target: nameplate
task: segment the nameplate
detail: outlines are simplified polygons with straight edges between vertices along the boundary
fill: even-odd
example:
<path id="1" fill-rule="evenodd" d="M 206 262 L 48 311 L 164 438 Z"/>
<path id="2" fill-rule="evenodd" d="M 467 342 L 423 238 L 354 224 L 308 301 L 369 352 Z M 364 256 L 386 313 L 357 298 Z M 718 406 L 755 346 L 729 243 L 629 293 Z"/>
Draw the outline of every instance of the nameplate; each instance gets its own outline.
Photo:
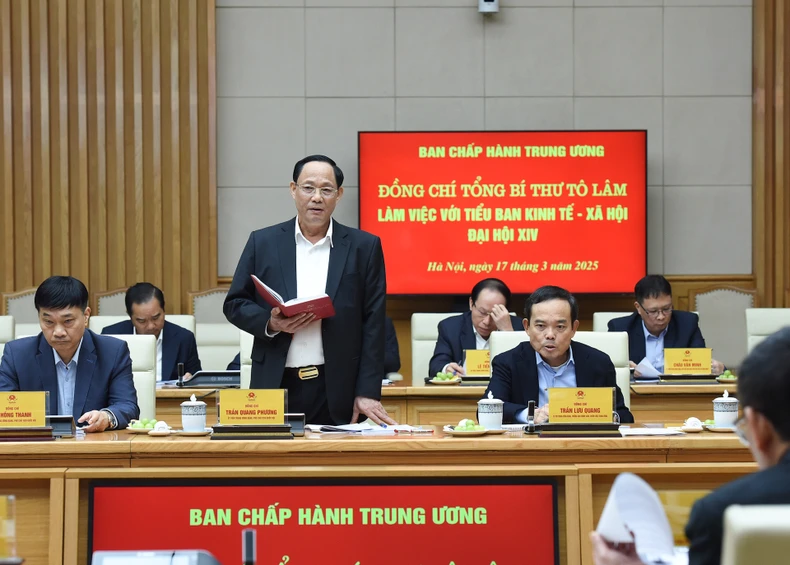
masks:
<path id="1" fill-rule="evenodd" d="M 464 350 L 465 358 L 465 375 L 472 377 L 488 377 L 491 375 L 490 356 L 490 350 Z"/>
<path id="2" fill-rule="evenodd" d="M 664 348 L 664 373 L 672 375 L 684 374 L 695 375 L 707 375 L 711 373 L 712 353 L 712 349 L 708 348 Z"/>
<path id="3" fill-rule="evenodd" d="M 46 410 L 49 394 L 45 391 L 14 391 L 12 392 L 0 392 L 0 428 L 37 427 L 47 427 Z"/>
<path id="4" fill-rule="evenodd" d="M 219 391 L 219 423 L 223 425 L 269 425 L 284 424 L 286 408 L 286 391 L 282 389 L 227 389 Z"/>
<path id="5" fill-rule="evenodd" d="M 613 388 L 599 387 L 589 388 L 552 388 L 548 389 L 550 423 L 601 423 L 613 421 Z"/>

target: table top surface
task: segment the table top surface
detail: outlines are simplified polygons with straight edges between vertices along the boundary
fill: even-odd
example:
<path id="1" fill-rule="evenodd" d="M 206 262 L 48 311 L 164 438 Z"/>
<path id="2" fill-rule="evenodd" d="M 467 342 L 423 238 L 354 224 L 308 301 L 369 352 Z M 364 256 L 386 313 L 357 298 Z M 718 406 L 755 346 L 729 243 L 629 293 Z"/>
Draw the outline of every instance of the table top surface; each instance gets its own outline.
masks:
<path id="1" fill-rule="evenodd" d="M 382 387 L 382 398 L 444 398 L 477 399 L 481 398 L 486 390 L 486 386 L 446 385 L 428 385 L 420 387 L 395 384 Z M 642 395 L 704 395 L 719 396 L 726 390 L 731 394 L 737 392 L 737 385 L 732 384 L 707 383 L 703 384 L 630 384 L 631 394 Z M 216 389 L 201 389 L 165 388 L 156 390 L 156 397 L 161 399 L 186 400 L 193 394 L 197 397 L 211 394 Z"/>

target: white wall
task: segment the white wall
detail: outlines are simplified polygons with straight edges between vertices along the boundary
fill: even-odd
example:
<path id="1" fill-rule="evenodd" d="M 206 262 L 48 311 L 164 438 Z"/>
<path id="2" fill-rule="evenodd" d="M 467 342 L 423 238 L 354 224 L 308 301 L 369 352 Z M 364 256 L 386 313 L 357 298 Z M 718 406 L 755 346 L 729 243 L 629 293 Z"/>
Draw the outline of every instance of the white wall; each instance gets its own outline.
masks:
<path id="1" fill-rule="evenodd" d="M 295 212 L 287 187 L 294 162 L 310 153 L 324 153 L 336 159 L 346 174 L 346 195 L 334 214 L 340 221 L 356 227 L 358 208 L 356 131 L 360 130 L 431 130 L 647 128 L 648 132 L 648 269 L 654 274 L 751 274 L 751 97 L 752 25 L 751 0 L 500 0 L 501 12 L 490 17 L 477 13 L 475 0 L 217 0 L 217 33 L 219 274 L 231 276 L 249 231 L 290 218 Z"/>

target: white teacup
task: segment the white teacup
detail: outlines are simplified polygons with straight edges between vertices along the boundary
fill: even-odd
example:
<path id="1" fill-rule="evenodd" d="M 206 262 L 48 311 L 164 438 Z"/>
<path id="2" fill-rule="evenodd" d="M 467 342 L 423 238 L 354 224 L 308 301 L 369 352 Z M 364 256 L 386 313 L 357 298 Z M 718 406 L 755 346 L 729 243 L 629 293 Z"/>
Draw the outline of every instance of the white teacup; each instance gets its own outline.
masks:
<path id="1" fill-rule="evenodd" d="M 726 390 L 723 396 L 713 400 L 714 412 L 714 420 L 716 427 L 733 427 L 738 417 L 739 403 L 737 399 L 729 396 Z"/>
<path id="2" fill-rule="evenodd" d="M 478 418 L 479 424 L 487 429 L 494 430 L 498 430 L 502 428 L 503 418 L 503 407 L 504 403 L 502 400 L 493 398 L 485 398 L 478 401 Z"/>
<path id="3" fill-rule="evenodd" d="M 190 400 L 181 403 L 182 419 L 182 429 L 187 432 L 203 432 L 206 428 L 206 403 L 202 401 Z"/>

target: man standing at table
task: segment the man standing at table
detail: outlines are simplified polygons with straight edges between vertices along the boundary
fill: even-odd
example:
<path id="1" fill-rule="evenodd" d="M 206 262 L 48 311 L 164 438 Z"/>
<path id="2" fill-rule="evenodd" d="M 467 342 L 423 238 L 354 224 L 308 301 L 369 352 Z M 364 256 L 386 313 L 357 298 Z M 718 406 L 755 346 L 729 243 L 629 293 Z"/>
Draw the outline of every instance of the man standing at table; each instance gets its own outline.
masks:
<path id="1" fill-rule="evenodd" d="M 377 423 L 394 423 L 381 404 L 381 380 L 384 374 L 386 280 L 381 240 L 374 235 L 342 225 L 332 219 L 332 213 L 343 194 L 343 173 L 333 160 L 323 155 L 312 155 L 299 160 L 294 167 L 290 191 L 297 208 L 297 218 L 252 232 L 243 251 L 224 304 L 224 313 L 230 322 L 255 337 L 252 352 L 251 388 L 284 388 L 288 390 L 288 411 L 304 412 L 308 423 L 354 423 L 362 414 Z M 287 318 L 276 308 L 271 308 L 258 294 L 251 278 L 252 273 L 279 293 L 284 300 L 327 294 L 334 303 L 335 316 L 317 321 L 312 313 L 303 313 Z"/>
<path id="2" fill-rule="evenodd" d="M 635 286 L 635 312 L 629 316 L 609 320 L 608 331 L 626 331 L 629 337 L 629 353 L 632 369 L 645 358 L 660 372 L 664 370 L 664 348 L 705 348 L 705 342 L 699 327 L 699 318 L 696 313 L 673 310 L 671 285 L 662 275 L 648 275 L 640 280 Z M 711 369 L 712 374 L 719 375 L 724 371 L 724 364 L 713 359 Z M 641 376 L 637 370 L 634 376 Z"/>
<path id="3" fill-rule="evenodd" d="M 526 423 L 527 403 L 532 400 L 536 402 L 535 423 L 541 424 L 549 421 L 548 389 L 553 388 L 604 387 L 616 389 L 615 409 L 622 423 L 634 423 L 633 416 L 625 405 L 622 393 L 617 385 L 614 365 L 607 354 L 594 348 L 572 340 L 578 327 L 578 304 L 574 296 L 565 289 L 555 286 L 543 286 L 534 291 L 525 302 L 523 322 L 530 340 L 496 356 L 492 361 L 492 376 L 484 398 L 491 392 L 494 398 L 504 401 L 503 422 L 508 423 Z"/>
<path id="4" fill-rule="evenodd" d="M 39 335 L 17 339 L 6 344 L 0 366 L 0 391 L 49 391 L 50 414 L 72 415 L 77 422 L 85 424 L 85 431 L 94 432 L 127 427 L 130 420 L 139 417 L 136 391 L 134 387 L 129 349 L 125 342 L 111 337 L 98 335 L 87 329 L 90 314 L 88 290 L 81 281 L 69 276 L 54 276 L 45 280 L 37 289 L 34 299 L 42 331 Z"/>
<path id="5" fill-rule="evenodd" d="M 737 386 L 739 399 L 743 408 L 743 415 L 735 424 L 736 431 L 742 442 L 747 444 L 760 470 L 723 486 L 697 501 L 693 507 L 684 532 L 689 541 L 689 565 L 719 565 L 721 558 L 725 510 L 732 505 L 757 505 L 790 504 L 790 411 L 786 408 L 790 402 L 790 327 L 786 327 L 758 344 L 741 364 Z M 631 544 L 615 547 L 596 533 L 591 533 L 595 565 L 638 565 L 642 563 Z"/>

